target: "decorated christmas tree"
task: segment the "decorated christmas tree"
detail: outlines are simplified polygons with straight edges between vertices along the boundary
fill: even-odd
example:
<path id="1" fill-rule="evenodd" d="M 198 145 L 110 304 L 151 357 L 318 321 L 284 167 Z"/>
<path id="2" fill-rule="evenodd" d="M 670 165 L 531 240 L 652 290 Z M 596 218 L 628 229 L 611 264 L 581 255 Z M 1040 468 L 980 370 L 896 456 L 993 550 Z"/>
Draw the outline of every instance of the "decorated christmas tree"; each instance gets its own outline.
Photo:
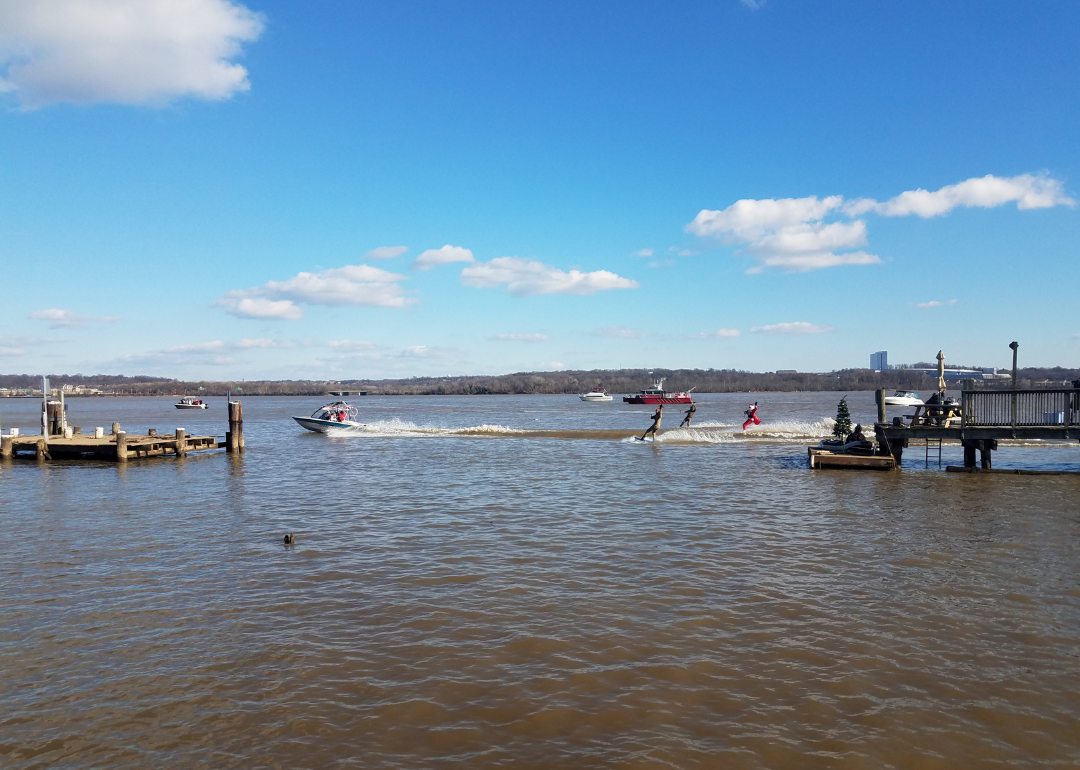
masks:
<path id="1" fill-rule="evenodd" d="M 852 424 L 848 407 L 845 396 L 839 403 L 834 427 L 832 432 L 834 436 L 842 440 L 847 436 L 852 433 Z"/>

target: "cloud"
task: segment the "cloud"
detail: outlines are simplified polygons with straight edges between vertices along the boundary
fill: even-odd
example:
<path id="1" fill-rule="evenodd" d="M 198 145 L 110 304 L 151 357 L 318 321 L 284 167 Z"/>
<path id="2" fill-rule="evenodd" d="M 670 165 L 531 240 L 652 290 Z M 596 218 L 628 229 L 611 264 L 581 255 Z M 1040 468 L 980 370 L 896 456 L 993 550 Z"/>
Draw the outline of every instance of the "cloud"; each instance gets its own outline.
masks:
<path id="1" fill-rule="evenodd" d="M 711 332 L 691 334 L 687 336 L 692 339 L 717 339 L 738 337 L 741 336 L 740 330 L 731 328 L 720 328 Z"/>
<path id="2" fill-rule="evenodd" d="M 252 318 L 296 320 L 302 317 L 303 312 L 297 303 L 332 306 L 350 306 L 403 307 L 413 302 L 404 296 L 398 282 L 405 280 L 405 276 L 362 264 L 345 266 L 316 273 L 302 272 L 284 281 L 271 281 L 261 286 L 248 289 L 230 291 L 215 303 L 233 315 Z"/>
<path id="3" fill-rule="evenodd" d="M 440 265 L 458 262 L 466 262 L 471 263 L 475 261 L 473 253 L 468 249 L 447 244 L 438 249 L 429 249 L 421 253 L 411 264 L 412 269 L 420 271 L 426 271 Z"/>
<path id="4" fill-rule="evenodd" d="M 255 41 L 263 31 L 263 17 L 240 4 L 224 0 L 7 0 L 0 3 L 0 91 L 12 92 L 23 106 L 30 109 L 61 102 L 82 104 L 105 103 L 162 105 L 179 96 L 221 101 L 250 88 L 246 69 L 233 61 L 241 52 L 242 43 Z"/>
<path id="5" fill-rule="evenodd" d="M 94 317 L 82 315 L 67 309 L 54 308 L 38 311 L 34 311 L 29 314 L 30 319 L 48 321 L 51 329 L 66 328 L 79 328 L 92 321 L 101 322 L 116 322 L 122 319 L 114 316 L 102 317 Z"/>
<path id="6" fill-rule="evenodd" d="M 636 330 L 627 327 L 619 326 L 600 327 L 597 331 L 598 336 L 613 338 L 630 339 L 644 338 L 650 336 L 648 332 Z"/>
<path id="7" fill-rule="evenodd" d="M 990 175 L 972 179 L 931 192 L 919 190 L 905 192 L 883 203 L 868 198 L 845 202 L 842 196 L 740 200 L 721 210 L 703 209 L 684 229 L 700 237 L 716 237 L 726 244 L 741 246 L 736 255 L 753 257 L 758 263 L 747 273 L 757 273 L 769 267 L 783 268 L 792 273 L 842 265 L 862 265 L 880 263 L 881 258 L 860 248 L 868 244 L 866 221 L 856 218 L 869 212 L 891 217 L 914 214 L 924 217 L 940 215 L 959 206 L 992 208 L 1014 200 L 1022 210 L 1062 205 L 1074 206 L 1076 202 L 1064 195 L 1062 183 L 1047 176 L 1025 175 L 1004 179 Z M 849 221 L 825 221 L 827 217 Z"/>
<path id="8" fill-rule="evenodd" d="M 174 366 L 191 364 L 228 365 L 237 362 L 234 354 L 253 349 L 292 348 L 297 344 L 291 341 L 261 338 L 255 339 L 246 338 L 233 342 L 215 340 L 185 344 L 123 356 L 119 360 L 126 363 L 161 364 Z"/>
<path id="9" fill-rule="evenodd" d="M 408 248 L 404 246 L 394 246 L 390 247 L 378 247 L 368 252 L 364 258 L 378 260 L 396 257 L 408 251 Z"/>
<path id="10" fill-rule="evenodd" d="M 650 262 L 645 265 L 649 268 L 656 269 L 670 267 L 675 265 L 677 261 L 669 259 L 663 260 L 655 260 Z"/>
<path id="11" fill-rule="evenodd" d="M 11 357 L 20 356 L 25 354 L 25 349 L 6 346 L 0 346 L 0 356 L 7 357 Z"/>
<path id="12" fill-rule="evenodd" d="M 795 335 L 827 333 L 833 330 L 833 327 L 814 324 L 806 322 L 789 322 L 787 323 L 780 323 L 751 328 L 750 332 L 773 335 L 782 334 L 791 334 Z"/>
<path id="13" fill-rule="evenodd" d="M 513 296 L 524 296 L 559 293 L 583 295 L 589 295 L 598 291 L 637 288 L 638 284 L 634 281 L 605 270 L 585 272 L 575 269 L 566 272 L 546 265 L 538 261 L 524 259 L 519 257 L 500 257 L 490 261 L 465 268 L 461 274 L 461 280 L 466 285 L 478 288 L 489 288 L 505 284 Z"/>
<path id="14" fill-rule="evenodd" d="M 650 257 L 654 255 L 654 250 L 650 248 L 645 248 L 632 253 L 632 256 L 637 257 Z"/>
<path id="15" fill-rule="evenodd" d="M 548 340 L 548 335 L 540 333 L 503 333 L 491 336 L 487 339 L 498 341 L 507 341 L 533 343 L 542 342 Z"/>
<path id="16" fill-rule="evenodd" d="M 756 11 L 763 7 L 765 3 L 765 0 L 739 0 L 743 5 L 752 11 Z"/>
<path id="17" fill-rule="evenodd" d="M 916 303 L 914 307 L 921 308 L 930 308 L 939 307 L 943 305 L 955 305 L 957 301 L 956 299 L 951 299 L 944 303 L 936 300 L 920 303 Z"/>
<path id="18" fill-rule="evenodd" d="M 557 370 L 555 371 L 563 370 L 567 367 L 563 362 L 559 361 L 551 361 L 543 365 L 543 369 Z"/>
<path id="19" fill-rule="evenodd" d="M 1061 205 L 1071 207 L 1076 205 L 1074 200 L 1065 195 L 1062 182 L 1043 175 L 1025 174 L 1010 178 L 1001 178 L 990 175 L 943 187 L 933 192 L 922 189 L 907 191 L 885 202 L 878 202 L 871 199 L 861 199 L 850 202 L 845 208 L 853 216 L 870 211 L 886 216 L 904 216 L 914 214 L 924 218 L 939 216 L 959 207 L 993 208 L 1015 201 L 1019 210 L 1049 208 Z"/>

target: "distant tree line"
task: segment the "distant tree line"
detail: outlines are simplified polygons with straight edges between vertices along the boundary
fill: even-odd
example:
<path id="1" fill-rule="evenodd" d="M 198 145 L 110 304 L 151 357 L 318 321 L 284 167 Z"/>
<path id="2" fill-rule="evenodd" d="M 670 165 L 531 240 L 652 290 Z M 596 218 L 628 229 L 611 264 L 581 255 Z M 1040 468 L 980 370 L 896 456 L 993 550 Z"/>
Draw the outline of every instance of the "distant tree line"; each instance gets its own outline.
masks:
<path id="1" fill-rule="evenodd" d="M 632 393 L 650 385 L 654 379 L 665 378 L 665 390 L 693 390 L 699 393 L 805 391 L 860 391 L 882 389 L 934 390 L 937 378 L 912 367 L 878 372 L 870 369 L 848 369 L 825 373 L 774 372 L 766 373 L 711 369 L 634 369 L 519 373 L 493 376 L 427 377 L 400 379 L 327 381 L 311 380 L 244 381 L 184 381 L 162 377 L 98 375 L 49 375 L 52 388 L 80 385 L 122 395 L 193 395 L 222 396 L 229 392 L 242 395 L 324 395 L 333 390 L 366 391 L 373 395 L 426 395 L 563 394 L 582 393 L 600 384 L 613 394 Z M 1052 368 L 1023 368 L 1018 372 L 1020 388 L 1059 387 L 1080 378 L 1080 369 Z M 40 387 L 39 375 L 0 375 L 0 388 L 29 389 Z M 1009 379 L 950 383 L 954 387 L 1002 389 L 1012 386 Z"/>

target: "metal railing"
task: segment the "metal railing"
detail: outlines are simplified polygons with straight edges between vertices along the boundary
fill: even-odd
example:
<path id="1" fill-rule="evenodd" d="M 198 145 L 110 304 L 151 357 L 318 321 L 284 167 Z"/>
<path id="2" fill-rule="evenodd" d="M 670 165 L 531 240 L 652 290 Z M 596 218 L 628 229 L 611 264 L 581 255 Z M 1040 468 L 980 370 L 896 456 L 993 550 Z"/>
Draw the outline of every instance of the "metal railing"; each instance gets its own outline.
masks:
<path id="1" fill-rule="evenodd" d="M 962 391 L 962 426 L 1065 426 L 1076 425 L 1080 419 L 1080 389 Z"/>

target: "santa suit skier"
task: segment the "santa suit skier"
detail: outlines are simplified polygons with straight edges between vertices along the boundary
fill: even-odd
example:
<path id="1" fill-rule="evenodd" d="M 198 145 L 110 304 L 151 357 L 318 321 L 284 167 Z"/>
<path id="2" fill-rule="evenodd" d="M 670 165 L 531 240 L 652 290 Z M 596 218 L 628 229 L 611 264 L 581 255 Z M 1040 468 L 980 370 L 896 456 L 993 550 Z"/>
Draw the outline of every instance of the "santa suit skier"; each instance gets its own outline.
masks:
<path id="1" fill-rule="evenodd" d="M 746 431 L 748 427 L 752 425 L 760 425 L 761 422 L 756 413 L 758 408 L 757 402 L 752 403 L 745 412 L 747 418 L 742 427 L 743 431 Z"/>

